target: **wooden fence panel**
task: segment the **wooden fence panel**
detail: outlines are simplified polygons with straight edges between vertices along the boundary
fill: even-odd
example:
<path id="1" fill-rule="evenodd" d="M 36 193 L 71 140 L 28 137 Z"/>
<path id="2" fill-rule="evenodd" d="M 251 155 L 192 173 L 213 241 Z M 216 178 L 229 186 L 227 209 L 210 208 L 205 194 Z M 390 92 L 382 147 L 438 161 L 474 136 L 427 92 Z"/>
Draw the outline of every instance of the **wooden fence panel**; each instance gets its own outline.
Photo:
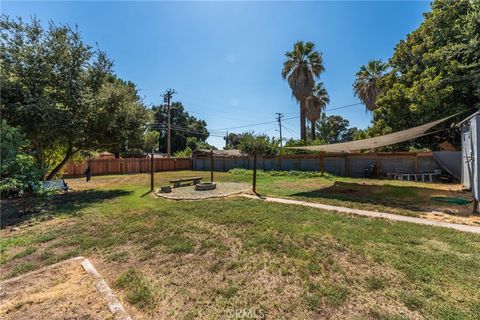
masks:
<path id="1" fill-rule="evenodd" d="M 92 176 L 115 174 L 125 174 L 146 173 L 150 172 L 151 164 L 151 159 L 145 158 L 120 158 L 118 159 L 97 159 L 87 160 L 82 163 L 78 163 L 76 164 L 71 161 L 67 163 L 64 169 L 63 177 L 67 178 L 78 177 L 83 177 L 86 169 L 90 165 Z M 190 170 L 191 168 L 191 162 L 190 158 L 154 158 L 154 171 Z"/>

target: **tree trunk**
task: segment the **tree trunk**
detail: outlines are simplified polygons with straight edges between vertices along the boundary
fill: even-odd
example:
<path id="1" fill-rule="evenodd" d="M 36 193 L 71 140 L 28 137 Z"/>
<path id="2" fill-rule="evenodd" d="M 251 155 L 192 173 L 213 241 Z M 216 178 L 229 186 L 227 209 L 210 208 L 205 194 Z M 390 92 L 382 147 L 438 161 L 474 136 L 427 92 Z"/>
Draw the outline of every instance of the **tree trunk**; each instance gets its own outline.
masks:
<path id="1" fill-rule="evenodd" d="M 302 104 L 300 112 L 300 132 L 301 140 L 305 141 L 306 143 L 306 120 L 304 108 L 302 108 L 303 106 Z"/>
<path id="2" fill-rule="evenodd" d="M 316 131 L 315 125 L 316 127 L 316 121 L 312 120 L 311 123 L 311 133 L 312 141 L 316 140 L 316 133 L 315 129 Z"/>
<path id="3" fill-rule="evenodd" d="M 63 159 L 48 175 L 45 179 L 46 180 L 51 180 L 63 167 L 70 159 L 74 153 L 72 144 L 69 144 L 69 146 L 65 155 Z"/>

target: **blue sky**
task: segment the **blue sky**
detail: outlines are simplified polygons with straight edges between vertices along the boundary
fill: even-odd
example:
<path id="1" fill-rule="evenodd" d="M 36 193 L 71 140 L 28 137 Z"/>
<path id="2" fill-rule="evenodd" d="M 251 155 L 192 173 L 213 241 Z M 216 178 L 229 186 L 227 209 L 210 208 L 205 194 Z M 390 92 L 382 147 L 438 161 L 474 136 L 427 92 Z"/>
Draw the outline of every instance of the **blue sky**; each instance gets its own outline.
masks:
<path id="1" fill-rule="evenodd" d="M 286 118 L 298 116 L 298 106 L 291 97 L 290 89 L 280 75 L 285 52 L 298 40 L 314 42 L 323 55 L 326 70 L 321 77 L 331 97 L 330 109 L 359 102 L 352 94 L 352 85 L 356 71 L 370 59 L 389 59 L 397 42 L 419 26 L 423 19 L 423 13 L 429 11 L 429 1 L 382 2 L 135 2 L 117 2 L 113 1 L 95 2 L 14 2 L 2 1 L 2 14 L 27 18 L 34 14 L 46 23 L 50 19 L 59 23 L 77 24 L 86 42 L 92 45 L 96 43 L 115 61 L 115 70 L 118 76 L 136 83 L 146 105 L 162 103 L 161 95 L 169 87 L 178 92 L 173 101 L 181 101 L 189 112 L 207 122 L 212 135 L 208 141 L 218 147 L 224 146 L 222 136 L 228 128 L 273 121 L 277 112 L 282 112 Z M 362 105 L 326 112 L 343 116 L 354 126 L 365 129 L 371 121 L 371 115 L 365 113 Z M 233 132 L 255 130 L 255 132 L 278 136 L 278 124 L 269 124 L 227 130 Z M 299 138 L 298 118 L 284 121 L 283 136 Z"/>

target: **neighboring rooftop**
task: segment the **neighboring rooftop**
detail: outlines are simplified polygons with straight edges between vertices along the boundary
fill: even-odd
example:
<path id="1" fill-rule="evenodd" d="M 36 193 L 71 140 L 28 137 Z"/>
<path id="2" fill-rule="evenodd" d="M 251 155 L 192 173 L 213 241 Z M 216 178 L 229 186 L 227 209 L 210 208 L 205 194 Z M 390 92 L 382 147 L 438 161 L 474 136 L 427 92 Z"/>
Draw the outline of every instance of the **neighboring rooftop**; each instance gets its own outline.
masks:
<path id="1" fill-rule="evenodd" d="M 242 151 L 235 149 L 231 149 L 233 150 L 213 150 L 213 153 L 215 157 L 240 157 L 245 156 L 245 154 L 241 152 Z M 204 156 L 210 156 L 210 154 L 212 150 L 206 149 L 199 149 L 194 151 L 192 155 L 195 157 Z"/>

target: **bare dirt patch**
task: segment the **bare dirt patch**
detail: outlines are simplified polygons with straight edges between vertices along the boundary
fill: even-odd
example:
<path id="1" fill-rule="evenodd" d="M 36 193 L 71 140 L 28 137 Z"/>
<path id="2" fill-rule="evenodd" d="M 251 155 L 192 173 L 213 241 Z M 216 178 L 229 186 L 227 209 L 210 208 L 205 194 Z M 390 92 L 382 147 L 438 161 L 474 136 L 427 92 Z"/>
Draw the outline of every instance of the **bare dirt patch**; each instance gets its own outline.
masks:
<path id="1" fill-rule="evenodd" d="M 114 319 L 109 309 L 106 301 L 96 288 L 94 279 L 85 272 L 78 260 L 68 260 L 63 263 L 44 269 L 40 272 L 35 272 L 0 283 L 0 318 L 5 319 L 25 320 L 36 319 Z"/>

